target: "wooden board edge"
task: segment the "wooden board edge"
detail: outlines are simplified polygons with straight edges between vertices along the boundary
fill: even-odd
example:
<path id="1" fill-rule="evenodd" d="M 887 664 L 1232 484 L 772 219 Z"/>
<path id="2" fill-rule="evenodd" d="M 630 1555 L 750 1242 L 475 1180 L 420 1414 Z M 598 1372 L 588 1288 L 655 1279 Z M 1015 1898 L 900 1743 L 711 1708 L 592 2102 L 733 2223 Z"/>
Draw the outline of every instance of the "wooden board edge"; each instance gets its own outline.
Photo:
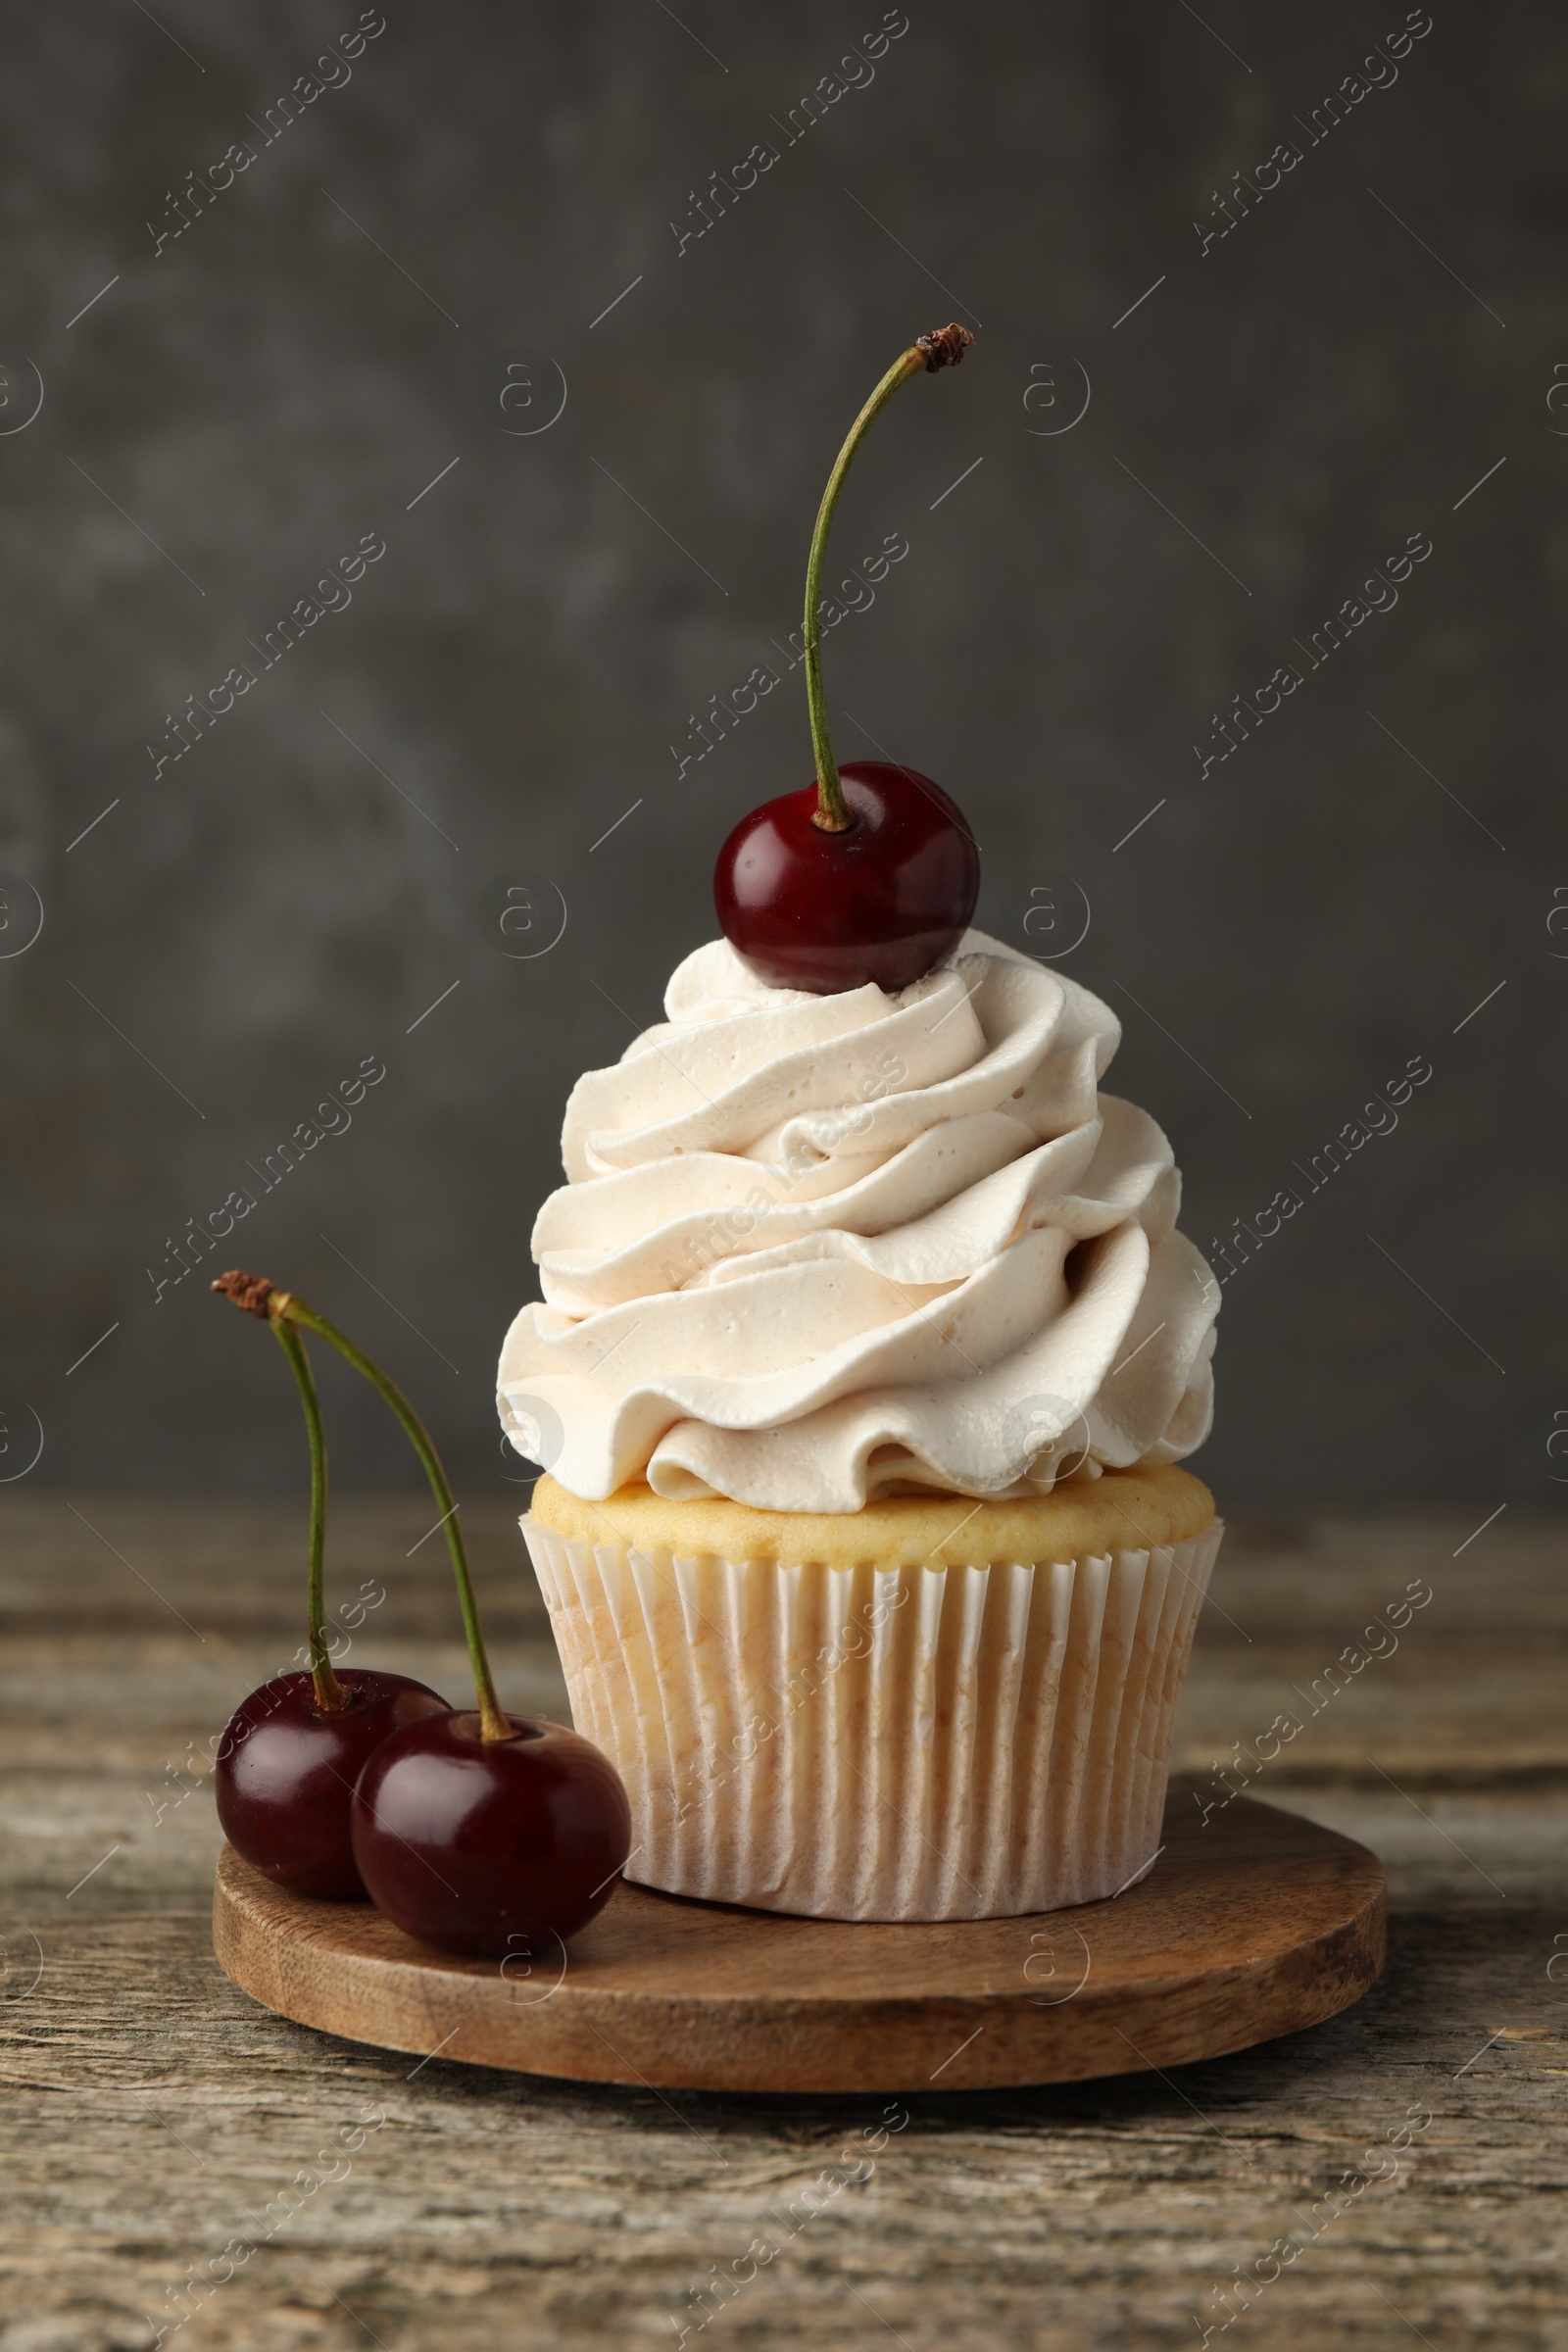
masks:
<path id="1" fill-rule="evenodd" d="M 564 2010 L 525 1993 L 498 2007 L 489 1969 L 432 1969 L 399 1959 L 336 1951 L 325 1977 L 310 1978 L 308 1932 L 295 1943 L 249 1903 L 236 1874 L 219 1873 L 213 1947 L 225 1972 L 252 1999 L 293 2022 L 361 2043 L 550 2078 L 744 2093 L 974 2091 L 1095 2079 L 1218 2058 L 1328 2021 L 1361 1998 L 1382 1974 L 1387 1949 L 1387 1900 L 1380 1868 L 1376 1880 L 1360 1909 L 1311 1941 L 1263 1964 L 1239 1964 L 1176 1985 L 1145 1986 L 1119 1995 L 1119 2024 L 1070 2000 L 1047 2005 L 1025 1995 L 947 1995 L 931 2000 L 731 2003 L 716 2017 L 713 2001 L 581 1987 Z M 791 2048 L 787 2075 L 757 2061 L 757 2049 Z"/>

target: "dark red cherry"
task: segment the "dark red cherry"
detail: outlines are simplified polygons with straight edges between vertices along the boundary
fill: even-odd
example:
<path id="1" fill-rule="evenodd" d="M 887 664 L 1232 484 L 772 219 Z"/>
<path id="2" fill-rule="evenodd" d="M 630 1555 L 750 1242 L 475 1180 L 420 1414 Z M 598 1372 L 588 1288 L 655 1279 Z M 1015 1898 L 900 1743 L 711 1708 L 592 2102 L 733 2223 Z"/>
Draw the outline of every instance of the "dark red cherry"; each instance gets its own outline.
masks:
<path id="1" fill-rule="evenodd" d="M 587 1740 L 556 1724 L 508 1715 L 512 1738 L 484 1740 L 478 1712 L 447 1714 L 409 1725 L 378 1748 L 360 1777 L 353 1807 L 353 1846 L 363 1880 L 377 1906 L 410 1935 L 466 1956 L 526 1954 L 545 1962 L 554 1946 L 583 1927 L 608 1900 L 629 1850 L 630 1812 L 624 1788 L 612 1762 Z"/>
<path id="2" fill-rule="evenodd" d="M 714 900 L 720 925 L 739 956 L 768 985 L 821 994 L 839 993 L 872 982 L 890 994 L 910 985 L 952 954 L 973 917 L 979 887 L 979 852 L 964 814 L 940 787 L 912 769 L 879 760 L 846 764 L 838 772 L 852 823 L 845 831 L 827 831 L 813 821 L 820 802 L 816 785 L 773 800 L 744 816 L 725 841 L 715 865 Z"/>
<path id="3" fill-rule="evenodd" d="M 344 1900 L 364 1899 L 367 1891 L 356 1864 L 351 1834 L 351 1807 L 356 1783 L 370 1754 L 390 1736 L 421 1718 L 446 1716 L 449 1704 L 425 1685 L 401 1675 L 346 1668 L 336 1679 L 349 1703 L 329 1713 L 318 1707 L 310 1671 L 279 1675 L 251 1692 L 231 1717 L 218 1751 L 215 1777 L 219 1820 L 232 1847 L 269 1878 L 300 1894 Z"/>

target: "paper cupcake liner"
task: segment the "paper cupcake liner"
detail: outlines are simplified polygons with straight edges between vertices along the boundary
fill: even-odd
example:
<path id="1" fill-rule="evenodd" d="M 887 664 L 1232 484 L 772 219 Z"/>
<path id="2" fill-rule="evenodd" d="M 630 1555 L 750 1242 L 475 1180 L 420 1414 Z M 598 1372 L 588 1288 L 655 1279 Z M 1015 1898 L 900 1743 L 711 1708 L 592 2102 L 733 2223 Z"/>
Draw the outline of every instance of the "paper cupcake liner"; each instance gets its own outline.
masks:
<path id="1" fill-rule="evenodd" d="M 1043 1912 L 1114 1895 L 1150 1867 L 1158 1844 L 1176 1709 L 1197 1617 L 1223 1531 L 1219 1520 L 1184 1544 L 1054 1563 L 876 1569 L 730 1561 L 567 1540 L 528 1517 L 521 1524 L 554 1625 L 577 1729 L 612 1756 L 629 1791 L 633 1828 L 627 1878 L 679 1894 L 783 1912 L 864 1921 L 936 1921 Z"/>

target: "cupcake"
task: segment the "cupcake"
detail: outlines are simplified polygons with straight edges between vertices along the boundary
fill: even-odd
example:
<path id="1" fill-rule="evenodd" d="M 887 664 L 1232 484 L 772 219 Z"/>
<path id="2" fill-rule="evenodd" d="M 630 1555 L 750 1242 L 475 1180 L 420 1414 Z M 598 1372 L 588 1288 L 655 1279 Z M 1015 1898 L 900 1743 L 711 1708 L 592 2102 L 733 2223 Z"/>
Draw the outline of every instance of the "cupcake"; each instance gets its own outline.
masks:
<path id="1" fill-rule="evenodd" d="M 507 1333 L 498 1379 L 503 1428 L 543 1468 L 523 1531 L 556 1629 L 576 1726 L 612 1757 L 632 1801 L 631 1878 L 677 1894 L 845 1920 L 945 1920 L 1026 1914 L 1111 1896 L 1151 1867 L 1158 1846 L 1175 1705 L 1220 1529 L 1208 1491 L 1177 1466 L 1208 1434 L 1216 1282 L 1175 1224 L 1181 1188 L 1167 1140 L 1150 1116 L 1100 1088 L 1120 1037 L 1115 1015 L 1084 987 L 972 929 L 980 856 L 964 815 L 931 779 L 887 761 L 836 764 L 821 687 L 822 561 L 835 502 L 862 437 L 901 383 L 959 363 L 973 338 L 956 323 L 919 338 L 882 376 L 833 466 L 811 542 L 802 641 L 816 781 L 744 816 L 720 851 L 713 895 L 724 935 L 678 965 L 660 1023 L 572 1090 L 563 1134 L 566 1185 L 545 1201 L 532 1238 L 543 1292 Z"/>
<path id="2" fill-rule="evenodd" d="M 573 1089 L 564 1130 L 564 1186 L 545 1201 L 533 1237 L 544 1300 L 524 1307 L 506 1337 L 498 1381 L 503 1425 L 520 1452 L 548 1464 L 522 1527 L 560 1645 L 576 1727 L 613 1758 L 633 1803 L 631 1878 L 679 1894 L 847 1920 L 938 1920 L 1031 1913 L 1110 1896 L 1146 1871 L 1157 1850 L 1175 1705 L 1220 1529 L 1207 1489 L 1175 1464 L 1208 1434 L 1217 1283 L 1175 1224 L 1180 1186 L 1169 1144 L 1152 1118 L 1099 1087 L 1120 1037 L 1116 1015 L 1083 986 L 972 930 L 941 967 L 893 994 L 872 983 L 828 996 L 765 985 L 723 939 L 687 957 L 670 980 L 664 1021 Z"/>

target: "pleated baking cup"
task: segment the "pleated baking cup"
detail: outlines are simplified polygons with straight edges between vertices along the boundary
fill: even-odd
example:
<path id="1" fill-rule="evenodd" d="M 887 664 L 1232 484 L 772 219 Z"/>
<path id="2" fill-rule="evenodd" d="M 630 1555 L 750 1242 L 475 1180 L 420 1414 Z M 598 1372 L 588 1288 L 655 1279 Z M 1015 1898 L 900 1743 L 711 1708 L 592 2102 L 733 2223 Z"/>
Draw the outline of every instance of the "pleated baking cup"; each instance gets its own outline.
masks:
<path id="1" fill-rule="evenodd" d="M 577 1729 L 612 1756 L 629 1791 L 633 1826 L 627 1878 L 673 1893 L 789 1913 L 862 1921 L 937 1921 L 1031 1914 L 1113 1896 L 1145 1873 L 1157 1852 L 1176 1710 L 1198 1614 L 1223 1531 L 1217 1518 L 1190 1541 L 1052 1562 L 966 1566 L 779 1565 L 569 1539 L 528 1516 L 521 1527 L 553 1622 Z"/>

